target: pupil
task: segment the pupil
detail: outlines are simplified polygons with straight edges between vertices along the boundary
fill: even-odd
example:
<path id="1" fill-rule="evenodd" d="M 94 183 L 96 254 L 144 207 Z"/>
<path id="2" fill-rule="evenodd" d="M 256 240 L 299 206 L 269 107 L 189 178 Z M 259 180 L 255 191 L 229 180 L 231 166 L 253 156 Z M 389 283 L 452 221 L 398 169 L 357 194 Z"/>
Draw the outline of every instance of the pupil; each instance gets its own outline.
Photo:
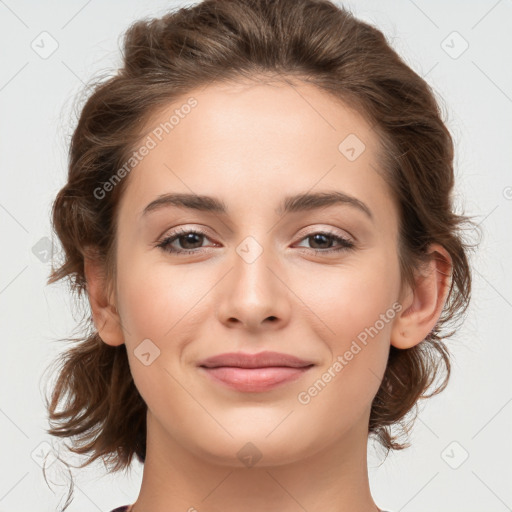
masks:
<path id="1" fill-rule="evenodd" d="M 198 241 L 193 239 L 200 237 L 202 235 L 199 235 L 194 233 L 190 233 L 181 237 L 185 242 L 185 247 L 183 248 L 188 248 L 190 249 L 192 247 L 187 247 L 187 244 L 191 244 L 198 243 Z"/>
<path id="2" fill-rule="evenodd" d="M 319 241 L 317 240 L 320 239 L 320 245 L 322 242 L 322 238 L 324 242 L 329 239 L 328 238 L 326 235 L 320 234 L 315 234 L 317 235 L 313 235 L 312 237 L 314 241 L 314 245 L 315 244 Z"/>

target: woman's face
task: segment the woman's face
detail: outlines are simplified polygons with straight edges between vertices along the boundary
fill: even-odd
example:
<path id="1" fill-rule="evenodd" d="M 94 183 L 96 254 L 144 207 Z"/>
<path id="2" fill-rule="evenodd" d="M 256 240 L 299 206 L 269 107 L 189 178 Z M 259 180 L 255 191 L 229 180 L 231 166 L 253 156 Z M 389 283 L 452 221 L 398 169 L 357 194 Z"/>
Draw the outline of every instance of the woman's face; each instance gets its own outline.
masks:
<path id="1" fill-rule="evenodd" d="M 392 327 L 399 305 L 400 279 L 397 250 L 398 216 L 389 189 L 377 171 L 377 135 L 361 117 L 311 85 L 221 85 L 195 91 L 154 116 L 140 144 L 140 161 L 131 172 L 119 207 L 116 300 L 134 382 L 148 406 L 148 439 L 179 446 L 216 463 L 241 466 L 262 457 L 258 465 L 289 463 L 327 449 L 352 449 L 355 440 L 366 443 L 370 408 L 386 366 Z M 287 361 L 257 361 L 252 369 L 229 366 L 242 363 L 222 360 L 216 370 L 200 366 L 208 358 L 227 353 L 257 354 L 265 350 L 290 355 L 303 361 L 299 369 L 289 367 Z M 322 203 L 317 193 L 330 198 Z M 158 245 L 178 234 L 163 247 Z"/>

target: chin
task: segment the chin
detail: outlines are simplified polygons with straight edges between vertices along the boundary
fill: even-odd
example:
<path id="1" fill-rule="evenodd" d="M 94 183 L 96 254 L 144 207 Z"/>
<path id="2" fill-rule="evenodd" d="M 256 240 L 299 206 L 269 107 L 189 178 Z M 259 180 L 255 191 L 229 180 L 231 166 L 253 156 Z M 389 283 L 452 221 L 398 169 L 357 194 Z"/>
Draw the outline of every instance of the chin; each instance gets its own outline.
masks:
<path id="1" fill-rule="evenodd" d="M 238 429 L 228 429 L 233 438 L 221 428 L 209 432 L 204 436 L 198 435 L 199 439 L 194 440 L 189 437 L 187 441 L 187 448 L 198 457 L 212 464 L 228 467 L 241 468 L 256 468 L 273 467 L 293 463 L 315 453 L 322 447 L 314 446 L 314 439 L 297 439 L 291 430 L 283 425 L 277 427 L 274 432 L 260 429 L 248 423 L 239 425 Z"/>

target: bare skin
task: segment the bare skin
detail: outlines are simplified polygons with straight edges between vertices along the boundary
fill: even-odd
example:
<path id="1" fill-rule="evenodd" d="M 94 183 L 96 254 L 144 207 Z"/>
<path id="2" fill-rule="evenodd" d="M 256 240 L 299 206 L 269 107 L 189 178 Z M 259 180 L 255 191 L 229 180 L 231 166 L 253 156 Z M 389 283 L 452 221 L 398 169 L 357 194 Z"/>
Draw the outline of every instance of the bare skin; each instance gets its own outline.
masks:
<path id="1" fill-rule="evenodd" d="M 243 510 L 254 512 L 374 512 L 379 510 L 370 493 L 367 465 L 368 424 L 371 404 L 383 377 L 390 345 L 404 349 L 421 342 L 436 324 L 445 302 L 449 284 L 450 257 L 441 245 L 430 246 L 437 255 L 412 288 L 401 284 L 398 261 L 398 213 L 387 185 L 378 172 L 378 137 L 360 115 L 311 85 L 217 85 L 198 90 L 153 115 L 148 130 L 165 121 L 191 95 L 199 102 L 130 173 L 119 211 L 116 284 L 109 295 L 99 265 L 88 259 L 86 266 L 90 301 L 96 326 L 103 341 L 113 346 L 125 343 L 135 383 L 147 405 L 147 453 L 141 489 L 133 512 L 233 512 Z M 197 367 L 203 358 L 226 352 L 256 353 L 265 350 L 287 353 L 314 362 L 314 366 L 297 379 L 260 393 L 242 392 L 216 382 Z M 348 202 L 320 208 L 278 215 L 275 210 L 287 195 L 335 191 L 350 195 L 366 205 L 371 214 Z M 143 214 L 145 206 L 167 192 L 214 196 L 226 204 L 227 214 L 168 206 Z M 352 161 L 337 147 L 351 133 L 364 143 L 365 150 Z M 147 338 L 161 353 L 148 365 L 143 364 L 134 351 Z M 371 325 L 379 331 L 348 360 L 344 355 Z M 204 235 L 177 238 L 165 249 L 156 245 L 179 229 L 202 231 Z M 331 379 L 316 393 L 307 391 L 330 369 Z M 353 247 L 334 252 L 340 246 L 333 235 L 353 242 Z M 339 355 L 347 362 L 339 372 L 332 368 Z M 189 254 L 168 253 L 169 247 Z M 326 238 L 311 236 L 328 230 Z"/>

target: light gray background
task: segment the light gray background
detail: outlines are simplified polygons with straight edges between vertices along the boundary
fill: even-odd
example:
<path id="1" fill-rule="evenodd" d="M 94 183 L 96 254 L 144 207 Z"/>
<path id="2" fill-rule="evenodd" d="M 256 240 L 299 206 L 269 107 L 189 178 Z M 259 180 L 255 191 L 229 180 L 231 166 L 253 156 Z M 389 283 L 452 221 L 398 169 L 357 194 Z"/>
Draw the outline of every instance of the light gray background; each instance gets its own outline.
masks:
<path id="1" fill-rule="evenodd" d="M 378 505 L 393 512 L 435 511 L 440 512 L 500 512 L 512 509 L 512 446 L 511 326 L 512 309 L 510 220 L 512 208 L 512 59 L 512 3 L 508 1 L 362 1 L 344 2 L 358 17 L 379 27 L 412 68 L 425 77 L 437 93 L 456 144 L 457 204 L 483 226 L 484 238 L 474 262 L 474 297 L 464 328 L 448 343 L 454 356 L 453 374 L 447 390 L 424 405 L 411 437 L 412 448 L 391 455 L 380 466 L 381 458 L 372 449 L 369 456 L 371 488 Z M 72 115 L 77 95 L 92 76 L 119 64 L 118 38 L 133 20 L 163 13 L 168 7 L 185 3 L 156 0 L 47 2 L 0 0 L 0 36 L 2 64 L 0 70 L 0 138 L 1 160 L 0 214 L 2 249 L 0 253 L 0 296 L 2 341 L 0 415 L 2 450 L 0 477 L 0 512 L 54 511 L 66 490 L 65 473 L 57 461 L 48 469 L 49 478 L 57 484 L 51 490 L 46 486 L 39 463 L 42 454 L 63 449 L 43 430 L 48 426 L 42 400 L 42 372 L 65 344 L 55 341 L 72 334 L 75 309 L 64 284 L 45 285 L 51 267 L 47 255 L 51 233 L 49 215 L 53 198 L 65 181 L 67 145 L 74 123 Z M 69 512 L 105 511 L 136 500 L 142 476 L 141 466 L 135 463 L 131 475 L 106 475 L 102 463 L 75 472 L 75 498 Z M 51 50 L 51 37 L 59 46 L 50 56 L 40 53 Z"/>

